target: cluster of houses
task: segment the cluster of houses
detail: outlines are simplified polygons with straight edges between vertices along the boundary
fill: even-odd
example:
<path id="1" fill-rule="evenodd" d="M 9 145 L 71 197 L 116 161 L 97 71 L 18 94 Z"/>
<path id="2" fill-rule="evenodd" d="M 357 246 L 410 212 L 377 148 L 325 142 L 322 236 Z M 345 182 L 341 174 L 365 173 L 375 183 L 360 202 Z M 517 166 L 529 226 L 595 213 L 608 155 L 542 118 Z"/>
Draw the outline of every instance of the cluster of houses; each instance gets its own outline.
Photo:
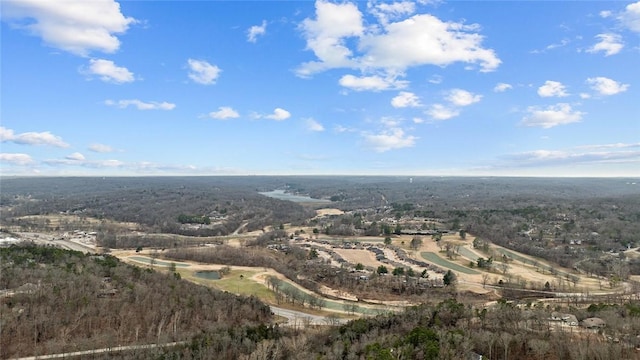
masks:
<path id="1" fill-rule="evenodd" d="M 585 319 L 581 322 L 579 322 L 575 315 L 566 313 L 552 312 L 550 319 L 552 321 L 561 322 L 570 326 L 581 326 L 585 328 L 590 329 L 597 330 L 605 327 L 606 323 L 603 319 L 595 317 Z"/>

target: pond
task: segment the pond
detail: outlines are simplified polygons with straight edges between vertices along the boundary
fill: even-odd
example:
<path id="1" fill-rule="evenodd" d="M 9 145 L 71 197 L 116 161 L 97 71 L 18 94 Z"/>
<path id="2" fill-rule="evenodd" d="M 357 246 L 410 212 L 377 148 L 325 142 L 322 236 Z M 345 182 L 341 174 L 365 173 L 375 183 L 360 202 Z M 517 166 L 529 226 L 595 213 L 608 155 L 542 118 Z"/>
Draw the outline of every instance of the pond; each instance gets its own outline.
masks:
<path id="1" fill-rule="evenodd" d="M 212 270 L 208 270 L 206 271 L 198 271 L 194 273 L 194 276 L 204 279 L 209 280 L 219 280 L 221 277 L 219 272 L 217 271 Z"/>
<path id="2" fill-rule="evenodd" d="M 262 195 L 276 199 L 289 201 L 301 203 L 303 202 L 310 203 L 329 203 L 332 201 L 325 199 L 317 199 L 306 196 L 296 195 L 290 193 L 286 193 L 285 190 L 274 190 L 267 192 L 258 192 Z"/>

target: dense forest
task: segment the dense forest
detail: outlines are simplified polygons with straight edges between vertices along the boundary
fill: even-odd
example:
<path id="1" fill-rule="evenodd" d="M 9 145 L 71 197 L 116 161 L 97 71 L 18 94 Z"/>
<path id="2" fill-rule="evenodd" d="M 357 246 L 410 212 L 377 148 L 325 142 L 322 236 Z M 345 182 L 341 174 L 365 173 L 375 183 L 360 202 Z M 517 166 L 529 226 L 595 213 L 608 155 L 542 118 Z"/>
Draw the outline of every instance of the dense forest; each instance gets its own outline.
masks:
<path id="1" fill-rule="evenodd" d="M 178 342 L 166 347 L 150 348 L 140 347 L 114 353 L 94 354 L 90 358 L 153 359 L 453 359 L 478 358 L 478 353 L 489 359 L 637 359 L 638 335 L 640 331 L 640 303 L 631 300 L 624 305 L 593 304 L 584 309 L 566 308 L 560 303 L 545 304 L 541 302 L 517 304 L 504 301 L 489 307 L 461 302 L 455 296 L 443 301 L 427 300 L 421 305 L 408 308 L 403 313 L 392 313 L 354 320 L 343 325 L 301 328 L 273 325 L 268 307 L 255 299 L 239 297 L 191 284 L 170 273 L 162 273 L 123 264 L 111 256 L 83 254 L 67 250 L 29 245 L 0 248 L 2 275 L 0 286 L 3 290 L 0 306 L 2 317 L 0 356 L 4 358 L 123 345 Z M 607 323 L 605 331 L 550 325 L 550 315 L 554 311 L 569 310 L 580 320 L 597 316 Z"/>
<path id="2" fill-rule="evenodd" d="M 93 255 L 50 247 L 25 245 L 21 246 L 0 247 L 0 302 L 0 358 L 38 355 L 135 344 L 161 343 L 188 340 L 204 332 L 244 331 L 253 327 L 270 323 L 272 317 L 270 308 L 255 298 L 240 297 L 183 281 L 173 274 L 165 274 L 125 264 L 110 255 Z"/>
<path id="3" fill-rule="evenodd" d="M 313 215 L 313 211 L 291 202 L 274 199 L 258 194 L 269 186 L 247 178 L 220 177 L 212 178 L 189 177 L 185 178 L 166 177 L 162 178 L 32 178 L 2 179 L 2 192 L 0 202 L 4 209 L 2 215 L 8 225 L 30 227 L 28 220 L 11 220 L 20 216 L 64 213 L 140 224 L 146 232 L 158 232 L 197 236 L 212 236 L 227 235 L 244 225 L 243 230 L 250 231 L 285 222 L 300 222 Z M 207 226 L 192 228 L 180 226 L 190 218 L 200 225 L 208 222 Z M 275 187 L 281 182 L 274 182 Z"/>

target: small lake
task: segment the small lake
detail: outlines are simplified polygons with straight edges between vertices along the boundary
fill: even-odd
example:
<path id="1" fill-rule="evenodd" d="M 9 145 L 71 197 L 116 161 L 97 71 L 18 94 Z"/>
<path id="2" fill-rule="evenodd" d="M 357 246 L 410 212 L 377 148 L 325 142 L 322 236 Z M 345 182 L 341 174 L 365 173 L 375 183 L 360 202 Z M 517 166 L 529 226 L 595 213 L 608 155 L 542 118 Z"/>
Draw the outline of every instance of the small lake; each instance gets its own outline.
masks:
<path id="1" fill-rule="evenodd" d="M 273 198 L 281 200 L 296 202 L 301 203 L 303 202 L 308 203 L 329 203 L 332 201 L 325 199 L 317 199 L 306 196 L 295 195 L 290 193 L 286 193 L 285 190 L 275 190 L 267 192 L 258 192 L 262 195 Z"/>
<path id="2" fill-rule="evenodd" d="M 197 277 L 208 280 L 219 280 L 221 277 L 219 272 L 217 271 L 198 271 L 193 274 Z"/>

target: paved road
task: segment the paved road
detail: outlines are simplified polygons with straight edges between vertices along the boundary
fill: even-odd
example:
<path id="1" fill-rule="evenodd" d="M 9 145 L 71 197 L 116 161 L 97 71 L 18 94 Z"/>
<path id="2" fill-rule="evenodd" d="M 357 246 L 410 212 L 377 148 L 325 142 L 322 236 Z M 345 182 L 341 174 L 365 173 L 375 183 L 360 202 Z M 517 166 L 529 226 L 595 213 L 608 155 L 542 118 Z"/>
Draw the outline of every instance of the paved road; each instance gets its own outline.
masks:
<path id="1" fill-rule="evenodd" d="M 276 315 L 284 317 L 288 319 L 287 326 L 300 327 L 308 325 L 338 325 L 346 323 L 348 321 L 347 319 L 331 317 L 321 316 L 309 314 L 303 312 L 292 310 L 271 306 L 272 312 Z"/>
<path id="2" fill-rule="evenodd" d="M 127 346 L 120 346 L 74 352 L 53 354 L 19 358 L 15 358 L 12 360 L 31 360 L 56 359 L 74 357 L 82 357 L 88 355 L 100 354 L 147 349 L 171 347 L 187 343 L 185 340 L 181 342 L 176 342 L 160 344 L 135 345 Z"/>

